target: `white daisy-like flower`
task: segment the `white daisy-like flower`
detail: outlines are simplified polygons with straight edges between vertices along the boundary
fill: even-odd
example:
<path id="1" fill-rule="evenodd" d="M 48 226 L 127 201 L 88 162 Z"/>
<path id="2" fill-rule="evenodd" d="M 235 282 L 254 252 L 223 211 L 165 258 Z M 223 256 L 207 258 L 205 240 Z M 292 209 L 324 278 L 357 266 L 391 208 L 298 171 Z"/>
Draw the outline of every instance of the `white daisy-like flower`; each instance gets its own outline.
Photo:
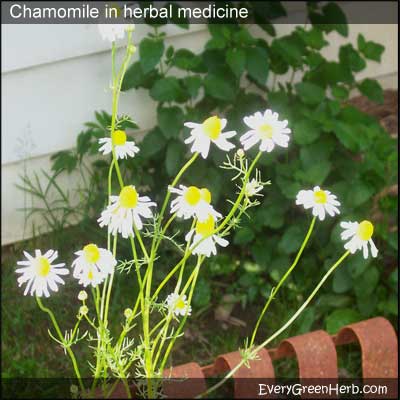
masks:
<path id="1" fill-rule="evenodd" d="M 171 293 L 171 294 L 167 296 L 166 301 L 167 306 L 171 314 L 172 313 L 173 313 L 177 316 L 187 316 L 191 315 L 192 308 L 191 307 L 186 299 L 186 295 L 184 295 L 180 296 L 179 294 L 175 293 Z"/>
<path id="2" fill-rule="evenodd" d="M 135 225 L 138 230 L 141 230 L 143 226 L 141 217 L 147 218 L 151 218 L 153 215 L 150 207 L 156 206 L 156 203 L 152 202 L 148 196 L 144 196 L 140 197 L 135 188 L 136 187 L 131 185 L 129 186 L 125 186 L 121 191 L 119 196 L 110 196 L 111 203 L 101 214 L 101 216 L 98 220 L 100 227 L 108 226 L 109 232 L 114 235 L 121 233 L 123 238 L 127 238 L 131 235 L 134 236 L 133 225 Z"/>
<path id="3" fill-rule="evenodd" d="M 95 269 L 99 272 L 105 275 L 110 274 L 114 271 L 114 267 L 116 266 L 117 262 L 111 252 L 106 249 L 100 248 L 96 245 L 91 243 L 87 245 L 82 249 L 74 253 L 78 256 L 73 262 L 71 267 L 74 268 L 73 277 L 80 280 L 81 276 L 88 273 L 89 269 Z"/>
<path id="4" fill-rule="evenodd" d="M 88 264 L 88 266 L 76 277 L 79 281 L 77 282 L 85 287 L 90 286 L 95 287 L 100 284 L 104 281 L 107 275 L 105 272 L 101 271 L 96 267 L 92 264 Z"/>
<path id="5" fill-rule="evenodd" d="M 208 217 L 204 222 L 197 221 L 195 228 L 189 231 L 185 237 L 185 241 L 189 242 L 193 239 L 192 249 L 192 254 L 203 255 L 207 257 L 211 257 L 211 254 L 216 255 L 217 251 L 216 248 L 216 244 L 225 247 L 229 244 L 229 242 L 215 234 L 211 235 L 215 228 L 215 219 L 210 213 Z M 208 237 L 200 243 L 199 243 L 204 237 Z"/>
<path id="6" fill-rule="evenodd" d="M 124 159 L 129 157 L 133 157 L 139 152 L 139 148 L 136 146 L 134 141 L 127 141 L 127 136 L 124 130 L 117 130 L 112 133 L 112 138 L 100 138 L 98 143 L 103 145 L 98 149 L 104 156 L 112 152 L 112 142 L 114 145 L 117 159 Z"/>
<path id="7" fill-rule="evenodd" d="M 252 180 L 246 183 L 245 190 L 245 195 L 248 197 L 257 196 L 255 195 L 261 196 L 263 196 L 258 193 L 263 189 L 263 186 L 257 179 L 253 178 Z"/>
<path id="8" fill-rule="evenodd" d="M 222 133 L 222 130 L 226 127 L 227 121 L 226 119 L 221 119 L 215 115 L 207 119 L 201 124 L 186 121 L 185 126 L 192 129 L 190 133 L 191 136 L 185 140 L 186 145 L 193 142 L 191 149 L 191 153 L 197 152 L 201 153 L 202 157 L 205 159 L 208 155 L 211 142 L 215 143 L 219 148 L 225 151 L 229 151 L 236 146 L 227 140 L 228 139 L 236 135 L 236 131 L 230 131 Z"/>
<path id="9" fill-rule="evenodd" d="M 171 203 L 171 213 L 177 213 L 177 216 L 181 218 L 188 219 L 194 216 L 200 221 L 204 221 L 208 218 L 209 214 L 213 215 L 216 219 L 223 216 L 214 209 L 211 204 L 211 192 L 206 188 L 200 188 L 193 186 L 187 187 L 183 185 L 179 185 L 180 189 L 169 187 L 169 191 L 178 195 Z"/>
<path id="10" fill-rule="evenodd" d="M 101 36 L 103 40 L 108 40 L 112 42 L 116 41 L 116 39 L 123 39 L 125 35 L 125 31 L 126 32 L 130 30 L 133 31 L 135 26 L 134 24 L 98 24 L 98 28 Z"/>
<path id="11" fill-rule="evenodd" d="M 368 248 L 368 244 L 369 244 L 372 257 L 377 257 L 378 251 L 372 239 L 374 228 L 373 224 L 369 220 L 365 220 L 359 223 L 357 222 L 341 222 L 340 226 L 344 229 L 341 235 L 341 239 L 345 241 L 350 239 L 344 246 L 345 249 L 350 251 L 353 255 L 357 250 L 363 250 L 363 255 L 364 259 L 367 259 L 369 253 Z"/>
<path id="12" fill-rule="evenodd" d="M 61 267 L 65 266 L 65 263 L 53 264 L 52 263 L 58 256 L 58 252 L 53 250 L 48 250 L 43 256 L 40 250 L 35 250 L 35 257 L 31 256 L 27 251 L 23 252 L 27 260 L 17 262 L 18 265 L 24 266 L 23 268 L 19 268 L 15 271 L 20 274 L 22 274 L 18 279 L 19 287 L 26 283 L 24 294 L 26 296 L 30 289 L 30 296 L 36 294 L 39 298 L 44 294 L 45 298 L 50 296 L 49 289 L 57 293 L 58 289 L 57 284 L 65 284 L 64 280 L 58 275 L 66 275 L 69 273 L 68 269 Z"/>
<path id="13" fill-rule="evenodd" d="M 257 144 L 259 142 L 261 142 L 259 147 L 260 151 L 264 151 L 271 152 L 276 145 L 287 148 L 291 131 L 287 126 L 288 122 L 287 120 L 279 121 L 279 114 L 268 109 L 264 113 L 258 112 L 250 116 L 246 116 L 243 120 L 246 125 L 252 129 L 241 136 L 240 141 L 243 146 L 245 151 Z"/>
<path id="14" fill-rule="evenodd" d="M 322 190 L 319 186 L 315 186 L 313 190 L 300 190 L 296 198 L 296 205 L 302 205 L 306 209 L 312 208 L 312 214 L 320 219 L 321 221 L 325 219 L 326 212 L 332 217 L 336 214 L 340 214 L 338 207 L 340 206 L 340 202 L 337 199 L 336 195 L 333 195 L 330 191 Z"/>

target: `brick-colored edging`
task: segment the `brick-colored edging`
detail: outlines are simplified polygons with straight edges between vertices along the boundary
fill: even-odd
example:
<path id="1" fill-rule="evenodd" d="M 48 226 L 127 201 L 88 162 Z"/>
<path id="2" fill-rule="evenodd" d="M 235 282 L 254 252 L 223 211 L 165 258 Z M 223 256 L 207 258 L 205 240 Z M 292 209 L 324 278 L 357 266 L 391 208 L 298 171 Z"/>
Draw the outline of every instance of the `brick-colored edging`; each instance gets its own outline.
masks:
<path id="1" fill-rule="evenodd" d="M 251 362 L 252 368 L 242 367 L 236 372 L 233 378 L 274 378 L 275 375 L 271 360 L 294 356 L 298 359 L 299 379 L 314 378 L 338 379 L 336 346 L 356 342 L 360 344 L 362 355 L 362 378 L 398 378 L 398 345 L 396 332 L 388 320 L 382 317 L 376 317 L 371 319 L 345 326 L 335 335 L 331 335 L 321 330 L 312 332 L 283 340 L 276 349 L 264 349 L 259 353 L 260 360 Z M 171 376 L 175 378 L 205 378 L 214 377 L 230 370 L 242 359 L 238 351 L 218 356 L 213 364 L 201 368 L 197 363 L 191 363 L 172 368 L 166 372 L 165 377 Z M 192 398 L 204 391 L 205 383 L 202 379 L 196 379 L 196 385 L 189 379 L 185 387 L 183 379 L 179 391 L 179 398 Z M 246 398 L 246 381 L 237 379 L 234 386 L 234 398 Z M 165 386 L 165 394 L 173 398 L 177 398 L 176 388 L 171 392 L 173 385 L 169 386 L 166 379 Z"/>

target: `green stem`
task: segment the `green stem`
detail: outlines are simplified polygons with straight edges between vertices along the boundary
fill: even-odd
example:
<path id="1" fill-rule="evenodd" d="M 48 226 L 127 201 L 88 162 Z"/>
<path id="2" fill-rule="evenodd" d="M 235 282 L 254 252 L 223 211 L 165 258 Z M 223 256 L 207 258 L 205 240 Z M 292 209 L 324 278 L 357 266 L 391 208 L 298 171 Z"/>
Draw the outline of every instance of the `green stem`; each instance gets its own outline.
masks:
<path id="1" fill-rule="evenodd" d="M 49 315 L 49 316 L 58 335 L 61 342 L 64 343 L 64 338 L 55 317 L 52 311 L 48 308 L 44 306 L 40 298 L 41 297 L 36 296 L 36 300 L 40 309 Z M 66 351 L 67 351 L 71 359 L 73 366 L 75 374 L 77 378 L 82 391 L 85 390 L 80 373 L 75 356 L 74 356 L 73 352 L 70 347 L 66 347 Z"/>
<path id="2" fill-rule="evenodd" d="M 160 366 L 160 371 L 163 371 L 168 358 L 177 338 L 180 334 L 187 319 L 188 315 L 186 314 L 180 323 L 178 328 L 174 336 L 171 340 L 165 352 L 162 360 Z M 189 293 L 188 300 L 188 306 L 192 305 L 191 304 L 192 298 L 196 284 L 201 265 L 204 260 L 205 256 L 199 256 L 197 264 L 194 272 L 193 282 Z M 186 289 L 184 288 L 181 294 L 185 293 Z"/>
<path id="3" fill-rule="evenodd" d="M 330 269 L 328 270 L 320 281 L 306 300 L 290 319 L 279 329 L 272 335 L 253 350 L 250 353 L 247 359 L 255 359 L 258 352 L 288 328 L 298 317 L 313 299 L 319 290 L 328 278 L 350 253 L 349 251 L 346 251 Z M 195 398 L 202 398 L 206 395 L 214 391 L 221 386 L 230 378 L 244 365 L 247 360 L 243 358 L 222 380 L 197 397 Z"/>
<path id="4" fill-rule="evenodd" d="M 316 221 L 316 217 L 313 217 L 309 228 L 305 238 L 292 264 L 283 276 L 275 288 L 273 288 L 269 297 L 259 317 L 253 332 L 250 343 L 249 347 L 251 348 L 253 346 L 257 331 L 262 320 L 272 300 L 276 295 L 282 285 L 293 270 L 296 266 L 307 244 L 313 230 Z"/>

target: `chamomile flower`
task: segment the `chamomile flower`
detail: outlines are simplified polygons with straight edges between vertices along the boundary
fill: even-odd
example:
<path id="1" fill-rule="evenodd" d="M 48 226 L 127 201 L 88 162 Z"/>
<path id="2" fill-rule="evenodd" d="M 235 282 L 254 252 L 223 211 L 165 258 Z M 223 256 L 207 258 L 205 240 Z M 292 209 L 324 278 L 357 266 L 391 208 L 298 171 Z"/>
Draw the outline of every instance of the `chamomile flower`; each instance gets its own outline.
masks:
<path id="1" fill-rule="evenodd" d="M 114 235 L 121 233 L 123 238 L 127 238 L 131 235 L 134 236 L 133 225 L 139 230 L 144 226 L 140 217 L 151 218 L 153 215 L 150 207 L 156 206 L 156 203 L 152 202 L 149 197 L 145 196 L 140 197 L 135 188 L 135 186 L 125 186 L 120 192 L 119 196 L 110 196 L 111 204 L 102 212 L 100 217 L 98 220 L 100 227 L 108 226 L 109 232 Z"/>
<path id="2" fill-rule="evenodd" d="M 263 185 L 255 178 L 252 179 L 252 180 L 246 183 L 245 190 L 245 195 L 248 197 L 252 197 L 257 195 L 259 196 L 263 196 L 258 193 L 263 189 Z"/>
<path id="3" fill-rule="evenodd" d="M 90 286 L 95 287 L 100 284 L 104 281 L 107 275 L 105 272 L 101 271 L 92 264 L 89 264 L 76 278 L 80 280 L 77 282 L 85 287 Z"/>
<path id="4" fill-rule="evenodd" d="M 134 24 L 98 24 L 98 29 L 101 36 L 103 40 L 108 40 L 112 42 L 116 41 L 116 39 L 123 39 L 125 35 L 125 33 L 129 30 L 133 31 L 135 26 Z"/>
<path id="5" fill-rule="evenodd" d="M 368 244 L 369 244 L 372 257 L 377 257 L 378 251 L 372 239 L 374 228 L 373 224 L 369 220 L 365 220 L 359 223 L 357 222 L 341 222 L 340 226 L 344 229 L 341 235 L 341 239 L 345 241 L 351 239 L 343 247 L 348 250 L 353 254 L 358 250 L 363 250 L 363 255 L 364 259 L 367 259 L 369 254 L 368 248 Z"/>
<path id="6" fill-rule="evenodd" d="M 191 136 L 185 140 L 186 144 L 192 143 L 191 152 L 199 152 L 204 159 L 207 158 L 211 142 L 215 143 L 219 148 L 225 151 L 229 151 L 236 146 L 227 140 L 228 139 L 236 135 L 236 131 L 230 131 L 222 133 L 222 131 L 225 127 L 227 123 L 227 119 L 221 119 L 215 115 L 207 119 L 201 124 L 190 122 L 183 124 L 187 127 L 192 129 L 190 133 Z"/>
<path id="7" fill-rule="evenodd" d="M 279 121 L 279 114 L 268 109 L 264 113 L 258 112 L 250 116 L 246 116 L 243 120 L 246 125 L 251 128 L 248 132 L 241 136 L 240 141 L 243 146 L 245 151 L 257 144 L 259 142 L 261 142 L 259 147 L 260 151 L 264 151 L 271 152 L 276 145 L 283 147 L 288 147 L 289 135 L 292 131 L 287 126 L 288 122 L 287 120 Z"/>
<path id="8" fill-rule="evenodd" d="M 27 260 L 17 262 L 18 265 L 24 266 L 23 268 L 19 268 L 15 271 L 20 274 L 22 274 L 18 279 L 19 287 L 26 283 L 24 294 L 26 296 L 30 290 L 30 295 L 36 294 L 39 298 L 44 294 L 45 298 L 50 296 L 49 289 L 53 291 L 57 292 L 58 288 L 57 284 L 64 284 L 64 280 L 58 275 L 66 275 L 69 273 L 68 269 L 62 268 L 66 263 L 52 264 L 54 260 L 58 257 L 58 252 L 53 250 L 48 250 L 43 256 L 40 250 L 35 250 L 35 257 L 31 256 L 27 251 L 23 252 Z"/>
<path id="9" fill-rule="evenodd" d="M 178 195 L 171 203 L 171 213 L 177 213 L 177 216 L 181 218 L 188 219 L 194 216 L 200 221 L 203 221 L 207 219 L 209 214 L 213 215 L 216 219 L 223 216 L 214 209 L 211 205 L 211 192 L 206 188 L 200 188 L 193 186 L 187 187 L 181 184 L 179 189 L 171 187 L 169 187 L 169 191 Z"/>
<path id="10" fill-rule="evenodd" d="M 137 152 L 139 152 L 139 148 L 136 146 L 134 141 L 127 141 L 127 136 L 124 130 L 117 130 L 112 133 L 112 138 L 100 138 L 99 143 L 103 145 L 98 149 L 102 154 L 106 155 L 112 152 L 112 143 L 115 147 L 115 151 L 117 159 L 124 159 L 130 157 L 134 157 Z"/>
<path id="11" fill-rule="evenodd" d="M 191 307 L 188 303 L 186 299 L 186 295 L 184 295 L 180 296 L 179 294 L 175 293 L 171 293 L 171 294 L 167 296 L 166 301 L 167 306 L 169 310 L 169 312 L 173 313 L 177 316 L 182 316 L 191 315 Z"/>
<path id="12" fill-rule="evenodd" d="M 94 268 L 99 272 L 105 275 L 112 273 L 117 262 L 111 252 L 105 249 L 100 248 L 96 245 L 92 243 L 87 245 L 83 249 L 76 252 L 75 253 L 78 257 L 73 261 L 72 266 L 74 268 L 73 277 L 79 280 L 82 274 L 87 274 L 90 268 Z"/>
<path id="13" fill-rule="evenodd" d="M 215 227 L 215 219 L 213 215 L 209 214 L 207 219 L 203 222 L 197 221 L 195 228 L 189 231 L 185 237 L 185 241 L 189 242 L 193 239 L 192 249 L 192 254 L 203 255 L 207 257 L 211 257 L 211 254 L 216 255 L 217 251 L 216 248 L 216 244 L 225 247 L 229 244 L 229 242 L 215 234 L 212 235 L 203 240 L 202 239 L 210 234 L 214 231 Z"/>
<path id="14" fill-rule="evenodd" d="M 318 217 L 321 221 L 325 219 L 326 212 L 332 217 L 336 214 L 341 214 L 338 208 L 341 202 L 337 201 L 337 197 L 330 192 L 331 191 L 323 190 L 318 186 L 315 186 L 313 190 L 300 190 L 296 198 L 296 205 L 302 205 L 306 209 L 312 208 L 312 214 Z"/>

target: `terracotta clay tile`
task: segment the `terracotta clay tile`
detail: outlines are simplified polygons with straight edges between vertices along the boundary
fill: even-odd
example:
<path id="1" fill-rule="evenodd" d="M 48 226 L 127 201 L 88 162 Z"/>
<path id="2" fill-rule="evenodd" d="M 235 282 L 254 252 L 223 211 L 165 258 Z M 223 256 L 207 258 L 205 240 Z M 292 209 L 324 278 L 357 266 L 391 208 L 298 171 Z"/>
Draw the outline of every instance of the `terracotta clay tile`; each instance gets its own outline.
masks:
<path id="1" fill-rule="evenodd" d="M 272 361 L 267 350 L 265 349 L 261 349 L 258 354 L 259 358 L 258 360 L 249 361 L 250 369 L 244 365 L 233 375 L 234 381 L 234 398 L 256 398 L 259 390 L 259 383 L 262 383 L 261 378 L 267 379 L 270 384 L 275 376 Z M 223 374 L 233 369 L 239 364 L 242 359 L 242 357 L 239 352 L 234 352 L 222 355 L 221 355 L 215 360 L 214 371 L 217 374 Z M 269 397 L 263 396 L 264 399 Z"/>
<path id="2" fill-rule="evenodd" d="M 204 375 L 200 366 L 194 362 L 193 362 L 171 368 L 164 371 L 163 391 L 167 398 L 193 398 L 202 393 L 207 389 Z M 197 379 L 190 379 L 195 378 Z"/>
<path id="3" fill-rule="evenodd" d="M 362 355 L 362 362 L 363 378 L 398 378 L 398 345 L 396 333 L 389 321 L 382 317 L 377 317 L 368 320 L 348 325 L 340 330 L 335 339 L 337 345 L 345 344 L 358 341 L 361 347 Z"/>
<path id="4" fill-rule="evenodd" d="M 319 379 L 324 378 L 328 379 L 329 383 L 333 383 L 331 379 L 338 380 L 337 355 L 335 345 L 330 335 L 324 331 L 320 330 L 287 339 L 281 342 L 275 355 L 276 358 L 286 357 L 295 355 L 297 359 L 299 371 L 299 377 L 303 385 L 311 385 L 320 383 Z M 306 398 L 318 398 L 319 394 L 308 394 Z M 336 394 L 332 393 L 330 398 L 337 398 Z M 316 379 L 315 383 L 312 379 Z"/>

